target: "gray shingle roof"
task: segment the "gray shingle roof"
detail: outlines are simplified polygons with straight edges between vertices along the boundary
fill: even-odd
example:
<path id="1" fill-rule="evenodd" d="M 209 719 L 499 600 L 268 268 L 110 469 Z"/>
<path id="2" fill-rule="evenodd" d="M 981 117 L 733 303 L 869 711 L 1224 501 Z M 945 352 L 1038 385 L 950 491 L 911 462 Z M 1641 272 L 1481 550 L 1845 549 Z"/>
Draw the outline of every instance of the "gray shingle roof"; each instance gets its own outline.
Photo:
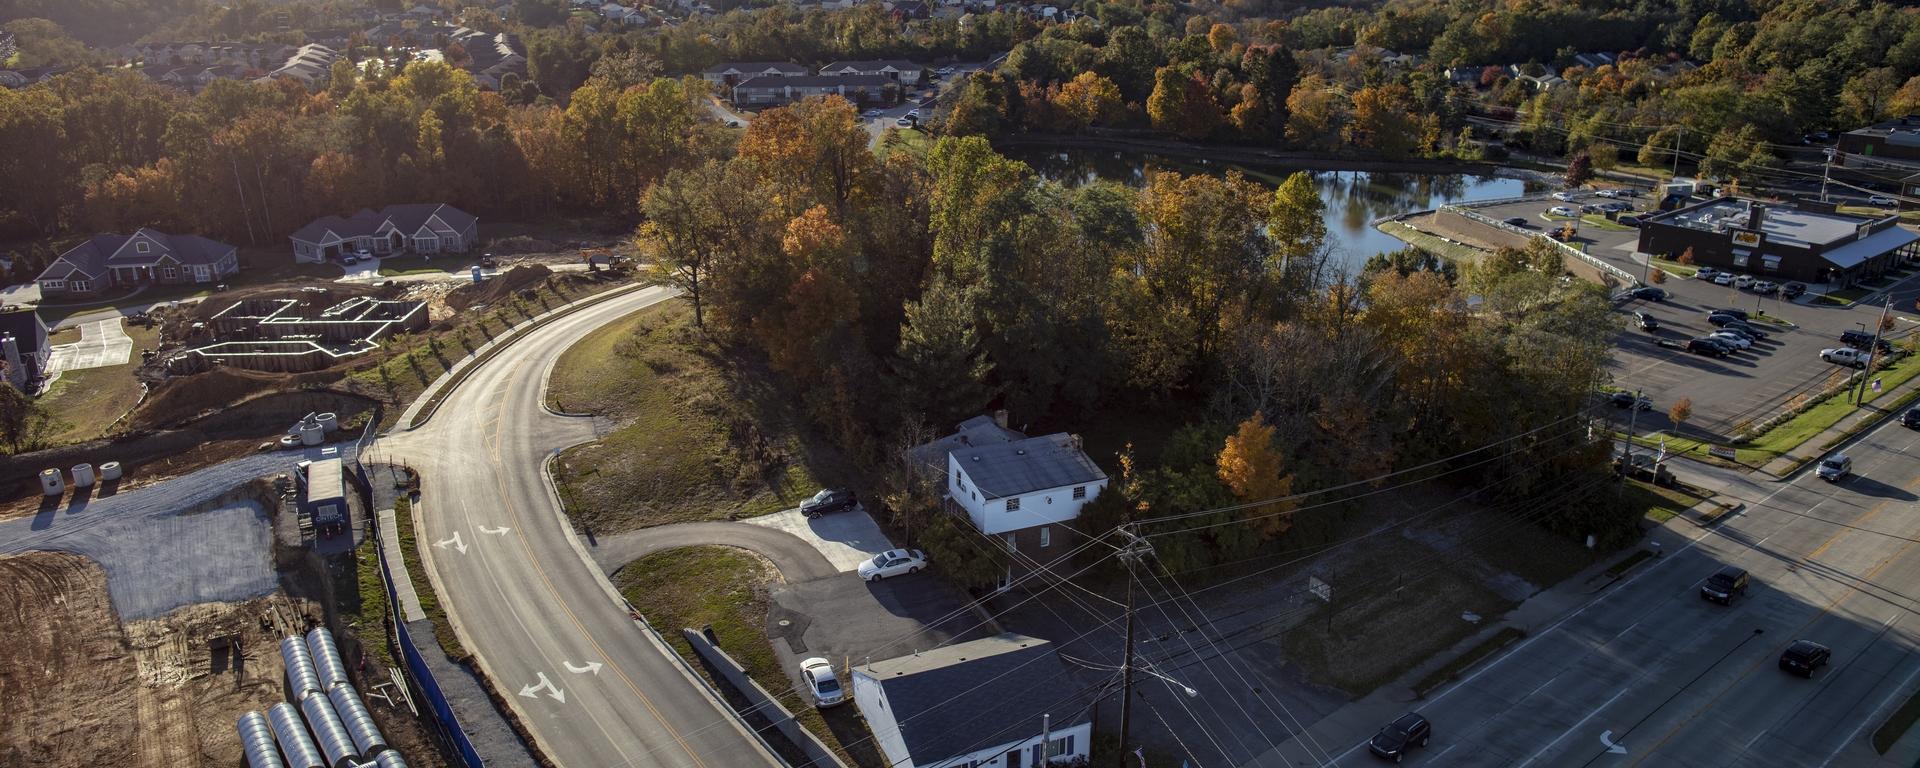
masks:
<path id="1" fill-rule="evenodd" d="M 821 68 L 822 72 L 837 71 L 847 68 L 851 68 L 861 72 L 874 71 L 879 71 L 889 66 L 901 71 L 918 70 L 924 67 L 911 61 L 900 59 L 891 60 L 849 60 L 832 62 Z"/>
<path id="2" fill-rule="evenodd" d="M 955 459 L 981 492 L 991 498 L 1013 496 L 1035 491 L 1089 483 L 1107 478 L 1105 474 L 1076 444 L 1072 436 L 1064 432 L 1016 441 L 975 446 L 952 452 Z"/>
<path id="3" fill-rule="evenodd" d="M 826 75 L 776 76 L 760 75 L 747 80 L 737 85 L 735 89 L 748 89 L 765 88 L 770 89 L 848 86 L 846 87 L 881 86 L 892 85 L 895 81 L 883 75 L 846 75 L 840 76 Z"/>
<path id="4" fill-rule="evenodd" d="M 91 237 L 65 252 L 49 266 L 39 279 L 60 278 L 75 270 L 94 279 L 104 277 L 111 266 L 136 266 L 157 264 L 167 255 L 183 265 L 212 265 L 236 248 L 232 246 L 195 235 L 172 235 L 143 227 L 132 235 L 100 234 Z M 128 242 L 138 236 L 144 236 L 158 246 L 146 253 L 130 251 L 116 255 Z"/>
<path id="5" fill-rule="evenodd" d="M 722 74 L 732 70 L 743 73 L 756 73 L 771 70 L 788 73 L 806 74 L 806 68 L 789 62 L 764 61 L 762 62 L 725 62 L 715 65 L 703 71 L 707 74 Z"/>
<path id="6" fill-rule="evenodd" d="M 902 740 L 916 765 L 925 765 L 1008 742 L 1039 736 L 1042 714 L 1054 714 L 1056 728 L 1077 725 L 1080 712 L 1047 712 L 1043 709 L 1076 687 L 1048 641 L 1008 633 L 857 667 L 853 670 L 877 681 L 886 694 L 887 705 L 900 729 Z"/>
<path id="7" fill-rule="evenodd" d="M 390 205 L 377 212 L 370 209 L 363 209 L 348 217 L 328 216 L 315 220 L 294 233 L 292 239 L 305 242 L 320 243 L 330 231 L 342 239 L 373 235 L 389 220 L 405 235 L 411 237 L 431 217 L 437 215 L 454 230 L 463 232 L 477 220 L 474 216 L 449 205 L 438 203 Z"/>
<path id="8" fill-rule="evenodd" d="M 957 425 L 953 434 L 935 440 L 909 449 L 909 453 L 915 465 L 937 475 L 943 475 L 947 470 L 947 458 L 950 453 L 973 446 L 1009 442 L 1025 439 L 1026 435 L 1014 430 L 1001 428 L 988 416 L 982 415 L 970 418 Z"/>

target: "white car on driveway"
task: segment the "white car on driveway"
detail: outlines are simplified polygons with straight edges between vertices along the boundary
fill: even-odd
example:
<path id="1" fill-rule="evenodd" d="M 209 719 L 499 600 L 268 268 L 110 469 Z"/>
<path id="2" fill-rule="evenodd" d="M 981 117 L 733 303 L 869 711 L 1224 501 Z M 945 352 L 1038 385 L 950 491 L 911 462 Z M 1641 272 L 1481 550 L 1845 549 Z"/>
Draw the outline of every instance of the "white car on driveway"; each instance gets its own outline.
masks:
<path id="1" fill-rule="evenodd" d="M 915 573 L 926 567 L 927 561 L 925 554 L 921 550 L 893 549 L 882 553 L 862 563 L 857 570 L 861 579 L 871 582 L 898 575 Z"/>
<path id="2" fill-rule="evenodd" d="M 1571 218 L 1579 216 L 1579 212 L 1574 208 L 1567 206 L 1553 206 L 1547 211 L 1547 215 L 1552 216 L 1567 217 Z"/>
<path id="3" fill-rule="evenodd" d="M 846 699 L 845 691 L 830 663 L 827 659 L 819 657 L 805 659 L 801 663 L 801 675 L 815 701 L 815 706 L 819 708 L 831 707 L 844 703 Z"/>

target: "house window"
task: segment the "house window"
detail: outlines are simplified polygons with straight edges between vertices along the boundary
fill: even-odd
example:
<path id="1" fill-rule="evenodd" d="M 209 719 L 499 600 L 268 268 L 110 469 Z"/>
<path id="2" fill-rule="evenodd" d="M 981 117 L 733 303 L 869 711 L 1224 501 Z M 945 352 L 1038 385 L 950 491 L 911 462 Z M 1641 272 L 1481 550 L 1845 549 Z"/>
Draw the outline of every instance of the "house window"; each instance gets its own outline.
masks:
<path id="1" fill-rule="evenodd" d="M 1086 496 L 1086 486 L 1078 486 L 1073 489 L 1072 498 L 1076 500 L 1084 499 Z"/>
<path id="2" fill-rule="evenodd" d="M 1052 740 L 1048 746 L 1048 758 L 1066 755 L 1074 754 L 1074 736 L 1070 734 L 1063 738 Z"/>
<path id="3" fill-rule="evenodd" d="M 135 242 L 136 251 L 139 253 L 146 253 L 150 252 L 150 244 L 144 241 Z"/>
<path id="4" fill-rule="evenodd" d="M 1019 511 L 1020 509 L 1020 497 L 1014 497 L 1008 499 L 1006 503 L 1006 511 L 1010 512 Z"/>
<path id="5" fill-rule="evenodd" d="M 43 289 L 52 290 L 62 290 L 65 286 L 65 281 L 61 280 L 49 280 L 42 283 Z"/>
<path id="6" fill-rule="evenodd" d="M 1039 546 L 1043 548 L 1050 547 L 1050 526 L 1041 526 L 1039 533 Z"/>
<path id="7" fill-rule="evenodd" d="M 87 281 L 80 280 L 82 281 L 73 281 L 71 284 L 71 290 L 78 291 L 86 291 L 90 290 L 90 283 Z"/>
<path id="8" fill-rule="evenodd" d="M 178 271 L 174 266 L 169 265 L 162 268 L 161 273 L 164 279 L 172 280 L 178 278 Z"/>

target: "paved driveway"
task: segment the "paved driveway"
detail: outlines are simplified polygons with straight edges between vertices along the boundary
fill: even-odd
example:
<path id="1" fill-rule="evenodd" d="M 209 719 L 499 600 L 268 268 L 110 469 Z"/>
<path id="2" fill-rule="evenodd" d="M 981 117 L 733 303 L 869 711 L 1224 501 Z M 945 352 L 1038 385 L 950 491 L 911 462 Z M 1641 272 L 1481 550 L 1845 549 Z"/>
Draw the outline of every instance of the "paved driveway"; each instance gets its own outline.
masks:
<path id="1" fill-rule="evenodd" d="M 741 522 L 784 532 L 796 537 L 814 547 L 840 572 L 856 571 L 860 563 L 895 547 L 862 507 L 851 511 L 827 515 L 810 520 L 802 516 L 797 509 L 746 519 Z"/>
<path id="2" fill-rule="evenodd" d="M 50 506 L 37 515 L 0 522 L 0 556 L 38 550 L 71 552 L 93 558 L 107 573 L 110 598 L 124 620 L 158 616 L 179 607 L 203 602 L 239 600 L 270 593 L 278 586 L 271 550 L 273 536 L 268 514 L 250 501 L 237 501 L 195 511 L 252 478 L 290 470 L 302 458 L 320 458 L 319 447 L 300 452 L 274 452 L 242 458 L 122 494 L 101 497 L 72 495 L 64 505 Z"/>
<path id="3" fill-rule="evenodd" d="M 961 642 L 994 634 L 967 608 L 965 595 L 932 574 L 922 573 L 869 583 L 845 573 L 810 581 L 794 583 L 771 589 L 767 631 L 781 664 L 792 684 L 799 687 L 798 660 L 815 656 L 827 657 L 840 669 L 930 649 L 948 642 Z"/>
<path id="4" fill-rule="evenodd" d="M 123 365 L 129 361 L 133 345 L 133 340 L 124 333 L 122 316 L 116 315 L 110 318 L 86 322 L 80 326 L 81 341 L 53 346 L 50 351 L 48 373 Z"/>

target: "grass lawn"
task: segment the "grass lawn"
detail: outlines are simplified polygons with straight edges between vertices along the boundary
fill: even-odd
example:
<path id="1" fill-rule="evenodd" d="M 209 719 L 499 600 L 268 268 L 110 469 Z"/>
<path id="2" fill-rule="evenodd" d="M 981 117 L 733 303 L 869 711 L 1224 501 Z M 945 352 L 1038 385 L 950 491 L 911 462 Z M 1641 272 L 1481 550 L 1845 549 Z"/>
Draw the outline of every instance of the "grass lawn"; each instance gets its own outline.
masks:
<path id="1" fill-rule="evenodd" d="M 1659 258 L 1653 258 L 1653 266 L 1666 272 L 1672 276 L 1683 279 L 1692 279 L 1698 273 L 1698 267 L 1693 265 L 1687 265 L 1671 260 Z"/>
<path id="2" fill-rule="evenodd" d="M 1516 627 L 1509 626 L 1502 628 L 1457 658 L 1428 674 L 1412 687 L 1415 694 L 1423 697 L 1428 693 L 1455 678 L 1479 661 L 1526 636 L 1526 632 Z"/>
<path id="3" fill-rule="evenodd" d="M 1824 304 L 1843 306 L 1860 300 L 1872 293 L 1872 289 L 1860 288 L 1847 288 L 1826 293 L 1816 297 L 1814 301 Z"/>
<path id="4" fill-rule="evenodd" d="M 1604 215 L 1594 214 L 1586 214 L 1580 217 L 1583 223 L 1605 231 L 1624 231 L 1631 230 L 1634 228 L 1605 219 Z"/>
<path id="5" fill-rule="evenodd" d="M 832 453 L 808 442 L 799 416 L 769 383 L 771 376 L 752 364 L 735 361 L 691 325 L 691 307 L 683 301 L 672 301 L 650 307 L 593 332 L 569 350 L 556 362 L 548 397 L 558 411 L 596 413 L 621 425 L 595 442 L 569 449 L 560 457 L 557 481 L 569 515 L 599 532 L 608 533 L 664 523 L 758 515 L 790 508 L 818 489 L 813 470 Z"/>
<path id="6" fill-rule="evenodd" d="M 615 586 L 691 665 L 707 674 L 702 660 L 685 640 L 680 629 L 711 626 L 720 647 L 746 668 L 750 676 L 773 695 L 809 730 L 846 759 L 850 750 L 842 743 L 857 742 L 853 750 L 866 753 L 868 760 L 848 760 L 861 766 L 882 762 L 865 738 L 867 730 L 851 703 L 823 711 L 815 708 L 781 667 L 765 631 L 768 607 L 765 588 L 782 580 L 772 563 L 749 551 L 723 546 L 699 546 L 662 551 L 633 562 L 613 575 Z M 850 685 L 845 660 L 834 660 L 843 685 Z M 726 691 L 727 684 L 715 679 L 716 687 Z"/>
<path id="7" fill-rule="evenodd" d="M 1637 480 L 1627 479 L 1623 491 L 1635 507 L 1645 509 L 1644 516 L 1656 522 L 1663 523 L 1706 499 L 1676 489 L 1660 487 Z"/>
<path id="8" fill-rule="evenodd" d="M 420 555 L 409 499 L 403 497 L 396 500 L 395 506 L 397 534 L 410 579 L 413 583 L 422 609 L 433 624 L 435 637 L 448 658 L 459 663 L 467 663 L 470 657 L 454 631 L 444 609 L 440 604 Z"/>
<path id="9" fill-rule="evenodd" d="M 1844 391 L 1826 399 L 1735 448 L 1738 463 L 1750 466 L 1759 466 L 1792 451 L 1836 424 L 1858 409 L 1849 399 Z M 1877 372 L 1875 377 L 1882 381 L 1881 392 L 1867 391 L 1866 403 L 1874 403 L 1920 373 L 1920 355 L 1906 355 L 1893 365 Z M 1668 435 L 1664 437 L 1664 444 L 1669 453 L 1705 457 L 1711 444 L 1688 438 Z M 1883 408 L 1897 410 L 1920 397 L 1920 393 L 1907 393 L 1883 404 Z M 1661 438 L 1653 436 L 1637 436 L 1634 443 L 1650 447 L 1659 447 Z"/>
<path id="10" fill-rule="evenodd" d="M 896 151 L 904 152 L 910 155 L 924 159 L 932 147 L 933 139 L 923 130 L 904 129 L 895 127 L 884 132 L 875 153 L 884 160 L 886 155 Z"/>
<path id="11" fill-rule="evenodd" d="M 1413 246 L 1440 256 L 1454 263 L 1473 263 L 1489 254 L 1485 251 L 1459 242 L 1451 242 L 1407 224 L 1399 222 L 1388 222 L 1381 225 L 1380 230 Z"/>
<path id="12" fill-rule="evenodd" d="M 1473 579 L 1461 569 L 1443 566 L 1411 574 L 1407 563 L 1426 563 L 1436 556 L 1434 549 L 1397 537 L 1389 537 L 1355 562 L 1343 563 L 1329 580 L 1333 591 L 1331 622 L 1325 606 L 1286 632 L 1281 640 L 1286 659 L 1301 664 L 1314 682 L 1337 687 L 1358 698 L 1388 684 L 1428 658 L 1472 635 L 1480 628 L 1461 619 L 1462 613 L 1469 610 L 1482 616 L 1498 616 L 1515 605 Z"/>
<path id="13" fill-rule="evenodd" d="M 380 573 L 379 554 L 376 543 L 370 538 L 353 552 L 352 583 L 342 583 L 349 572 L 342 570 L 336 572 L 335 592 L 339 597 L 337 603 L 342 623 L 354 629 L 362 641 L 362 645 L 385 665 L 393 666 L 395 662 L 384 634 L 384 619 L 389 613 L 388 600 Z"/>
<path id="14" fill-rule="evenodd" d="M 140 351 L 158 346 L 159 329 L 130 326 L 125 330 L 134 343 L 129 362 L 121 365 L 64 372 L 39 399 L 39 403 L 62 419 L 66 426 L 50 438 L 53 445 L 77 443 L 103 437 L 118 420 L 138 403 L 143 393 L 143 387 L 133 374 L 140 364 Z M 49 336 L 50 344 L 65 344 L 79 341 L 78 329 L 71 329 Z"/>
<path id="15" fill-rule="evenodd" d="M 378 271 L 379 276 L 388 277 L 421 274 L 438 274 L 451 275 L 457 272 L 464 273 L 471 265 L 455 264 L 443 259 L 430 263 L 413 260 L 406 260 L 397 262 L 383 261 Z"/>
<path id="16" fill-rule="evenodd" d="M 1872 742 L 1876 751 L 1883 755 L 1920 719 L 1920 691 L 1916 691 L 1873 733 Z"/>

